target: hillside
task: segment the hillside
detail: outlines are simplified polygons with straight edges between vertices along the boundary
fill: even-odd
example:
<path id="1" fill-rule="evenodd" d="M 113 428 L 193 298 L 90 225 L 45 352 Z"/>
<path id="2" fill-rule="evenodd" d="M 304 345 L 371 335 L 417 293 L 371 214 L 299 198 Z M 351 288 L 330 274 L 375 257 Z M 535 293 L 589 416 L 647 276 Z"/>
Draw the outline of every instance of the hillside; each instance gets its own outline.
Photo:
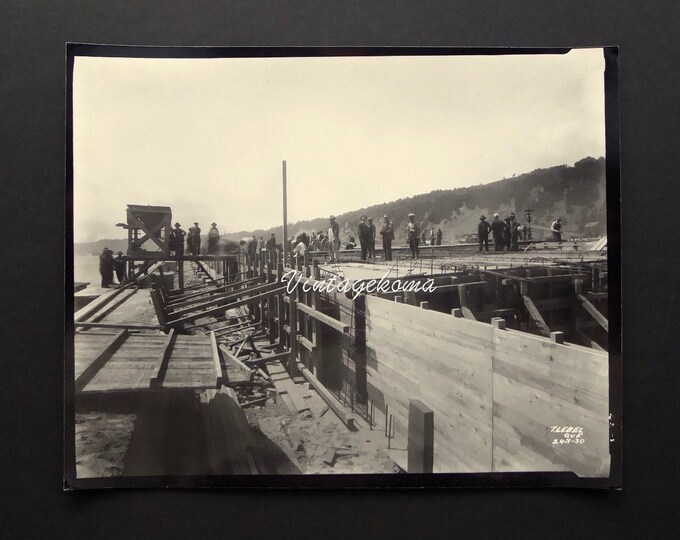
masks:
<path id="1" fill-rule="evenodd" d="M 564 231 L 569 235 L 606 234 L 605 159 L 587 157 L 570 166 L 562 165 L 534 171 L 491 183 L 449 190 L 436 190 L 428 193 L 368 207 L 337 215 L 337 220 L 342 230 L 341 236 L 344 243 L 350 233 L 356 237 L 361 214 L 368 214 L 378 226 L 383 215 L 388 214 L 395 223 L 396 244 L 405 243 L 405 226 L 409 212 L 415 213 L 417 219 L 426 230 L 441 228 L 444 234 L 444 242 L 452 242 L 462 234 L 476 232 L 480 214 L 484 214 L 490 220 L 496 211 L 503 219 L 513 210 L 521 224 L 526 221 L 524 210 L 531 207 L 534 211 L 533 220 L 534 238 L 541 238 L 555 218 L 561 217 Z M 289 224 L 289 235 L 294 236 L 303 231 L 325 231 L 328 227 L 328 220 L 326 215 L 321 218 Z M 271 232 L 275 232 L 278 242 L 282 239 L 283 227 L 279 226 L 273 229 L 235 232 L 223 235 L 225 239 L 237 240 L 245 236 L 268 237 Z"/>
<path id="2" fill-rule="evenodd" d="M 476 232 L 480 214 L 484 214 L 490 221 L 495 211 L 503 218 L 514 210 L 520 223 L 526 222 L 524 210 L 531 207 L 534 211 L 533 220 L 534 238 L 541 238 L 555 218 L 561 217 L 566 236 L 591 234 L 600 235 L 606 233 L 605 158 L 586 157 L 571 166 L 563 165 L 542 169 L 486 184 L 448 190 L 437 190 L 424 194 L 363 208 L 337 215 L 342 241 L 346 241 L 350 233 L 357 238 L 357 227 L 362 213 L 371 216 L 379 228 L 382 216 L 386 214 L 394 220 L 397 245 L 406 243 L 405 227 L 408 213 L 413 211 L 424 230 L 442 228 L 444 242 L 455 242 L 461 235 Z M 106 240 L 75 245 L 75 254 L 99 253 L 106 246 L 115 251 L 127 249 L 127 239 Z M 303 231 L 327 231 L 329 224 L 327 215 L 316 219 L 289 224 L 289 235 L 294 236 Z M 272 229 L 226 233 L 222 235 L 222 244 L 232 241 L 236 242 L 245 236 L 268 237 L 271 232 L 275 232 L 278 243 L 282 241 L 283 226 Z"/>

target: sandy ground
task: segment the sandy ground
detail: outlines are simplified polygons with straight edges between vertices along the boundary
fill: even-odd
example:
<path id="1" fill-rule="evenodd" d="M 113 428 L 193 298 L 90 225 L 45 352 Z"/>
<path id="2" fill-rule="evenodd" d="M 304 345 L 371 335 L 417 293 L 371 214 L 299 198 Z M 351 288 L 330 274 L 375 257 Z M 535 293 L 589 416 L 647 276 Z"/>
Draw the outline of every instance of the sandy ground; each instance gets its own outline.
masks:
<path id="1" fill-rule="evenodd" d="M 308 403 L 311 410 L 293 414 L 281 403 L 267 402 L 266 406 L 246 409 L 245 413 L 252 428 L 258 430 L 281 450 L 302 473 L 310 474 L 377 473 L 394 473 L 399 471 L 386 448 L 386 441 L 382 430 L 371 430 L 363 423 L 358 431 L 350 431 L 326 405 L 320 396 L 312 390 Z"/>
<path id="2" fill-rule="evenodd" d="M 76 414 L 75 436 L 76 440 L 76 470 L 78 478 L 87 478 L 121 476 L 123 469 L 123 461 L 128 448 L 135 421 L 136 415 L 132 414 L 118 414 L 103 412 L 82 412 Z"/>

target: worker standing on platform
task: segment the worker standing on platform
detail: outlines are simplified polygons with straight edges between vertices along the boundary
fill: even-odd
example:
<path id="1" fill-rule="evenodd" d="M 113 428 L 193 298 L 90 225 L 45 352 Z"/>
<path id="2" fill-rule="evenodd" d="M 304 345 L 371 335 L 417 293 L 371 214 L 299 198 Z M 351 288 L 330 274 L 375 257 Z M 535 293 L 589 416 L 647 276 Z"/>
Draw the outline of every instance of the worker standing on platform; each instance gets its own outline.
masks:
<path id="1" fill-rule="evenodd" d="M 179 256 L 184 256 L 184 239 L 186 235 L 185 231 L 181 227 L 180 222 L 175 223 L 175 228 L 171 230 L 169 241 L 169 248 L 172 255 Z"/>
<path id="2" fill-rule="evenodd" d="M 113 258 L 113 251 L 106 247 L 105 247 L 100 255 L 100 260 L 99 269 L 101 277 L 101 288 L 108 288 L 113 282 L 114 263 Z"/>
<path id="3" fill-rule="evenodd" d="M 208 236 L 208 255 L 213 255 L 217 254 L 220 235 L 215 222 L 213 222 L 209 231 Z"/>
<path id="4" fill-rule="evenodd" d="M 270 236 L 265 245 L 267 253 L 269 263 L 273 266 L 277 265 L 276 244 L 276 238 L 274 233 L 271 233 Z"/>
<path id="5" fill-rule="evenodd" d="M 368 218 L 368 226 L 370 234 L 370 239 L 368 245 L 368 258 L 375 258 L 375 250 L 376 228 L 373 222 L 373 218 Z"/>
<path id="6" fill-rule="evenodd" d="M 335 262 L 339 258 L 340 240 L 340 235 L 339 226 L 336 222 L 335 216 L 331 215 L 329 218 L 330 226 L 328 230 L 328 234 L 330 255 L 330 263 Z"/>
<path id="7" fill-rule="evenodd" d="M 521 235 L 522 227 L 520 223 L 516 223 L 511 233 L 511 251 L 518 251 L 519 249 L 518 243 Z"/>
<path id="8" fill-rule="evenodd" d="M 491 228 L 484 215 L 480 215 L 480 221 L 478 227 L 479 251 L 481 252 L 484 246 L 487 252 L 490 250 L 488 245 L 489 241 L 489 233 Z"/>
<path id="9" fill-rule="evenodd" d="M 393 225 L 389 218 L 386 214 L 383 219 L 383 225 L 381 229 L 380 233 L 382 237 L 383 249 L 383 257 L 385 261 L 392 261 L 392 252 L 391 248 L 394 235 Z"/>
<path id="10" fill-rule="evenodd" d="M 367 255 L 369 251 L 369 244 L 371 240 L 371 234 L 366 215 L 361 215 L 361 221 L 358 227 L 359 239 L 360 244 L 361 248 L 361 261 L 366 261 Z"/>
<path id="11" fill-rule="evenodd" d="M 443 233 L 440 228 L 438 228 L 436 236 L 436 245 L 440 246 L 442 243 Z"/>
<path id="12" fill-rule="evenodd" d="M 490 226 L 493 237 L 495 251 L 503 251 L 503 242 L 505 226 L 504 222 L 499 219 L 499 214 L 495 212 L 493 220 Z"/>
<path id="13" fill-rule="evenodd" d="M 412 255 L 412 259 L 419 257 L 419 245 L 420 229 L 419 224 L 415 222 L 415 213 L 409 213 L 408 215 L 409 221 L 406 228 L 407 232 L 408 243 L 411 250 Z"/>
<path id="14" fill-rule="evenodd" d="M 118 250 L 117 256 L 113 262 L 116 275 L 118 281 L 121 286 L 125 279 L 125 261 L 123 258 L 123 252 Z"/>
<path id="15" fill-rule="evenodd" d="M 190 228 L 187 238 L 188 239 L 187 243 L 190 250 L 191 254 L 195 256 L 200 255 L 200 251 L 201 237 L 200 238 L 201 231 L 198 222 L 194 222 L 194 226 Z M 192 239 L 189 242 L 189 236 Z"/>
<path id="16" fill-rule="evenodd" d="M 562 227 L 561 218 L 557 218 L 551 225 L 551 231 L 553 236 L 553 240 L 557 242 L 561 242 L 561 229 Z"/>
<path id="17" fill-rule="evenodd" d="M 516 225 L 515 213 L 511 212 L 510 216 L 505 220 L 504 241 L 505 246 L 507 247 L 508 251 L 511 249 L 511 241 L 512 233 Z"/>

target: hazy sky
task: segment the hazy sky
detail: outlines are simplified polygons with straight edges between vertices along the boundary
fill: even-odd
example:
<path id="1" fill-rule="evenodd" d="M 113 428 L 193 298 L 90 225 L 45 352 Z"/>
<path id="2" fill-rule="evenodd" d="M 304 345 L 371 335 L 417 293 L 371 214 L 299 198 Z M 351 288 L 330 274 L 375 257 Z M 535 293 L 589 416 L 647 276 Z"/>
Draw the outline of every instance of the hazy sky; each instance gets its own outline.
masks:
<path id="1" fill-rule="evenodd" d="M 281 161 L 287 160 L 289 222 L 339 213 L 430 191 L 486 183 L 542 167 L 572 163 L 586 156 L 604 156 L 604 62 L 602 49 L 586 49 L 562 55 L 220 59 L 142 59 L 77 57 L 74 72 L 74 197 L 75 241 L 127 236 L 115 223 L 124 221 L 127 203 L 172 206 L 173 221 L 180 221 L 185 229 L 196 220 L 206 231 L 213 220 L 223 232 L 271 227 L 282 223 Z"/>

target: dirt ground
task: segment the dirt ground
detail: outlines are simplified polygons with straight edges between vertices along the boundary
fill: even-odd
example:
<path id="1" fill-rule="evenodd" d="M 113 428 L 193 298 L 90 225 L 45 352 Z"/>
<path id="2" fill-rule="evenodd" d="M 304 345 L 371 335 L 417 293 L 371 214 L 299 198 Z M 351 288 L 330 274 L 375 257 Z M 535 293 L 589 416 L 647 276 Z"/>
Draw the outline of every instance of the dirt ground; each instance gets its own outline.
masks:
<path id="1" fill-rule="evenodd" d="M 246 409 L 245 414 L 252 428 L 258 430 L 281 450 L 302 473 L 309 474 L 394 473 L 399 471 L 385 448 L 387 442 L 381 429 L 371 430 L 363 422 L 357 431 L 350 431 L 337 417 L 317 393 L 311 390 L 311 397 L 307 398 L 310 410 L 297 413 L 290 412 L 283 403 L 269 399 L 264 406 Z"/>
<path id="2" fill-rule="evenodd" d="M 123 470 L 123 461 L 128 448 L 136 416 L 135 414 L 117 414 L 105 412 L 78 412 L 76 416 L 75 434 L 76 442 L 76 470 L 78 478 L 90 478 L 120 476 Z"/>

